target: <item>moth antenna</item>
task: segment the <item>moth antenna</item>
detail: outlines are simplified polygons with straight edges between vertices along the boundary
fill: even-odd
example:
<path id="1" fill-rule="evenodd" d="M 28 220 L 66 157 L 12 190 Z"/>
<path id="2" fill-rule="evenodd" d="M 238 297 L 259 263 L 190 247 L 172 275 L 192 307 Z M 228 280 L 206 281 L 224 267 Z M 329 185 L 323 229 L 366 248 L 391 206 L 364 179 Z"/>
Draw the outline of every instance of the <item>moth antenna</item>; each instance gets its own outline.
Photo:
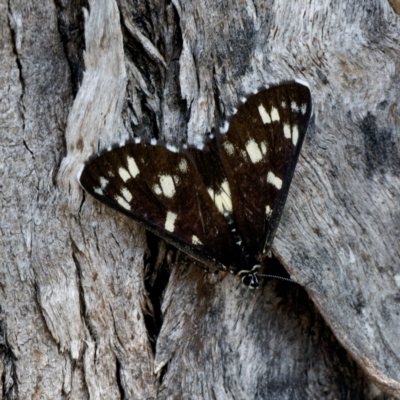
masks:
<path id="1" fill-rule="evenodd" d="M 305 287 L 302 284 L 291 279 L 282 277 L 280 276 L 265 274 L 258 274 L 259 277 L 265 277 L 275 279 L 286 281 L 296 284 L 302 287 Z"/>

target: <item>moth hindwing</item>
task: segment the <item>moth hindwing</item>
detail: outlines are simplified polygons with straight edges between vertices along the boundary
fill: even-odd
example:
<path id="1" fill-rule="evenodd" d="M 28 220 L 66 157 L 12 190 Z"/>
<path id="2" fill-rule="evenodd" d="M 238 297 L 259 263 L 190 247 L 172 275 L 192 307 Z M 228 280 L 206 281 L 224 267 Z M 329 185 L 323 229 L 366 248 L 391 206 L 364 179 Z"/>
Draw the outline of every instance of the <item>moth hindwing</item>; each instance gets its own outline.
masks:
<path id="1" fill-rule="evenodd" d="M 311 113 L 311 96 L 308 88 L 295 82 L 282 84 L 260 92 L 248 99 L 231 119 L 226 134 L 216 134 L 214 138 L 208 141 L 204 149 L 191 148 L 177 152 L 172 151 L 163 146 L 148 143 L 130 144 L 105 152 L 86 164 L 79 179 L 84 189 L 98 200 L 128 216 L 151 231 L 196 259 L 212 267 L 239 275 L 245 283 L 253 287 L 258 286 L 257 272 L 269 251 L 282 213 Z"/>

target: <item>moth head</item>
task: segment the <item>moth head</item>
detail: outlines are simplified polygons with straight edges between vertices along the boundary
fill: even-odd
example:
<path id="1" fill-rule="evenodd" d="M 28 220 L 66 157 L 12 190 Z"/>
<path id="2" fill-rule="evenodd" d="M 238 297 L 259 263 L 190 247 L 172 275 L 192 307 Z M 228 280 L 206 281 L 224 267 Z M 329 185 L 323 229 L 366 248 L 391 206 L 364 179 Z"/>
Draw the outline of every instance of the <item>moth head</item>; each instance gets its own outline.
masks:
<path id="1" fill-rule="evenodd" d="M 243 270 L 238 273 L 238 275 L 241 279 L 243 283 L 251 289 L 255 289 L 259 287 L 259 280 L 258 271 L 261 267 L 261 265 L 257 264 L 256 266 L 255 264 L 251 270 Z"/>

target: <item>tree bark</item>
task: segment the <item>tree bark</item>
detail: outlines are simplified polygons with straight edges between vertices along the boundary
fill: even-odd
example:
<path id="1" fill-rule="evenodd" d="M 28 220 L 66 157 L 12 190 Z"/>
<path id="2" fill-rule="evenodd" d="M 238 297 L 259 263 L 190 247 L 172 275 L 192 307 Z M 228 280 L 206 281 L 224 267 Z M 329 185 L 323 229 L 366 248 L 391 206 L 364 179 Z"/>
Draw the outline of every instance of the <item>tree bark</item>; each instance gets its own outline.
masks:
<path id="1" fill-rule="evenodd" d="M 1 381 L 3 398 L 134 399 L 198 398 L 203 399 L 378 399 L 400 398 L 400 318 L 398 310 L 400 287 L 400 140 L 399 17 L 387 1 L 367 2 L 297 1 L 290 4 L 283 0 L 147 1 L 31 2 L 0 0 L 1 54 L 0 187 Z M 298 284 L 266 279 L 258 291 L 249 291 L 234 276 L 208 273 L 128 219 L 85 195 L 76 178 L 85 161 L 103 149 L 134 139 L 158 137 L 174 145 L 204 143 L 209 133 L 221 126 L 242 98 L 266 86 L 295 78 L 308 82 L 312 93 L 313 115 L 272 252 Z"/>

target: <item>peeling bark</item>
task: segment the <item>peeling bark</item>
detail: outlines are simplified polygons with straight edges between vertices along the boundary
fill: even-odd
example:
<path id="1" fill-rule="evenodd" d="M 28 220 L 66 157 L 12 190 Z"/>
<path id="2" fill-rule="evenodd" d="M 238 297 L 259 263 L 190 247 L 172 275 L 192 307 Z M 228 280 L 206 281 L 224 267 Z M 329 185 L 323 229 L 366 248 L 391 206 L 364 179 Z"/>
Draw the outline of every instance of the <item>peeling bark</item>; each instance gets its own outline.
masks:
<path id="1" fill-rule="evenodd" d="M 400 238 L 399 17 L 387 2 L 295 2 L 289 7 L 286 1 L 164 1 L 42 2 L 38 4 L 12 0 L 0 2 L 1 50 L 0 120 L 0 345 L 1 387 L 3 399 L 36 398 L 155 399 L 180 398 L 231 399 L 400 398 L 399 242 Z M 84 161 L 99 150 L 138 137 L 157 137 L 173 144 L 204 142 L 212 129 L 220 127 L 241 98 L 265 86 L 294 78 L 309 82 L 313 98 L 313 116 L 274 245 L 274 253 L 289 274 L 304 287 L 285 282 L 265 281 L 259 291 L 250 292 L 232 276 L 210 275 L 124 217 L 85 196 L 75 178 Z"/>

